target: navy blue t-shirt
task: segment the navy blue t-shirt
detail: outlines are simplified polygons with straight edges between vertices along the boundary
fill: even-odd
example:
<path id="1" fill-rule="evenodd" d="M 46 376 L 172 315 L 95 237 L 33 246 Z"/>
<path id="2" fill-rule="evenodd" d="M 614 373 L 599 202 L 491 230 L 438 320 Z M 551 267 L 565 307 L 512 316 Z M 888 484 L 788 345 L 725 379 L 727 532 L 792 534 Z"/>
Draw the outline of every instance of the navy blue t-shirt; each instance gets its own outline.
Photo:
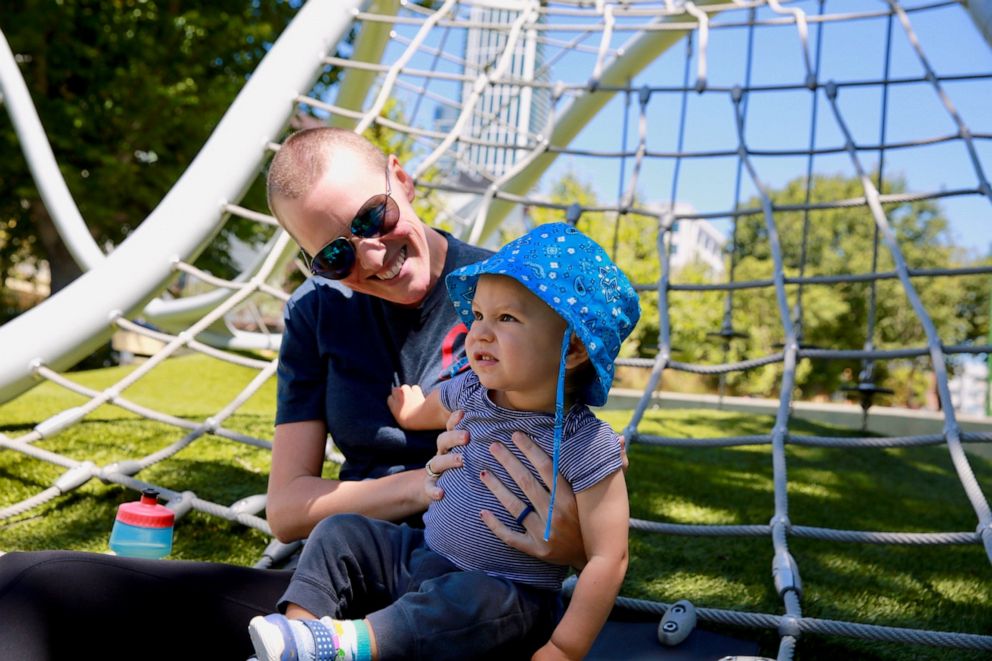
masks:
<path id="1" fill-rule="evenodd" d="M 437 431 L 405 431 L 398 427 L 385 402 L 394 384 L 419 384 L 426 394 L 434 388 L 450 365 L 464 355 L 465 327 L 457 317 L 447 295 L 444 278 L 453 269 L 488 258 L 490 252 L 464 243 L 447 234 L 448 248 L 442 277 L 420 307 L 402 307 L 366 294 L 354 293 L 342 284 L 321 278 L 310 278 L 295 291 L 285 308 L 285 326 L 280 351 L 276 424 L 323 419 L 334 443 L 347 459 L 339 474 L 342 481 L 371 478 L 422 466 L 436 451 Z"/>

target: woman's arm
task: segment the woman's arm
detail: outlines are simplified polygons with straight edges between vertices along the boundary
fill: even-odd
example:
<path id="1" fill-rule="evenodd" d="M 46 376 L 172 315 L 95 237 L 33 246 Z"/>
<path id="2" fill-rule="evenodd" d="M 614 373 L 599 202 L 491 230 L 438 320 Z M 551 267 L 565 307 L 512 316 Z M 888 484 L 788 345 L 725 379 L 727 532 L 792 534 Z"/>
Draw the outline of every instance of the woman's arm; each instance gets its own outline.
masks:
<path id="1" fill-rule="evenodd" d="M 607 619 L 621 586 L 628 565 L 628 545 L 629 509 L 625 483 L 622 471 L 617 471 L 594 486 L 576 495 L 580 520 L 589 560 L 581 572 L 567 610 L 552 635 L 551 640 L 534 654 L 534 661 L 547 661 L 553 659 L 583 659 L 588 652 Z"/>
<path id="2" fill-rule="evenodd" d="M 327 432 L 323 421 L 313 420 L 276 425 L 274 434 L 271 470 L 268 484 L 267 519 L 275 536 L 281 541 L 286 542 L 306 537 L 318 522 L 332 514 L 352 512 L 387 520 L 398 520 L 425 510 L 429 501 L 424 489 L 424 471 L 412 470 L 375 479 L 356 481 L 341 481 L 321 478 Z"/>

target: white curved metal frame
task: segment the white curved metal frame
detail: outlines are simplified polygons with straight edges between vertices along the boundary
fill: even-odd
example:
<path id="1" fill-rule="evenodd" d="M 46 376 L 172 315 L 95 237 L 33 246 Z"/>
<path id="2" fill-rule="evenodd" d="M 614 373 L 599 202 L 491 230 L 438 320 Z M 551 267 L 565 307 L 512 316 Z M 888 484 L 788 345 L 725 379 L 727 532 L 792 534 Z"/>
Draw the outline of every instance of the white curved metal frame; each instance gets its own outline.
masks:
<path id="1" fill-rule="evenodd" d="M 226 217 L 225 204 L 239 200 L 256 176 L 268 148 L 284 128 L 298 96 L 311 88 L 322 69 L 325 54 L 338 43 L 351 25 L 352 13 L 362 4 L 357 0 L 338 3 L 312 2 L 305 5 L 254 73 L 193 162 L 160 204 L 127 240 L 105 258 L 84 247 L 91 238 L 61 179 L 51 178 L 50 165 L 54 163 L 50 148 L 30 140 L 35 171 L 54 195 L 45 194 L 54 216 L 62 219 L 60 230 L 74 238 L 70 242 L 89 271 L 48 300 L 0 328 L 0 346 L 7 347 L 0 355 L 0 402 L 11 399 L 34 385 L 34 365 L 43 364 L 57 370 L 65 369 L 92 352 L 114 332 L 110 322 L 115 316 L 141 310 L 164 286 L 173 273 L 175 260 L 195 258 L 220 228 Z M 25 120 L 28 134 L 36 137 L 41 128 L 25 90 L 21 93 L 7 83 L 14 76 L 4 69 L 4 92 L 10 112 Z M 222 301 L 227 293 L 215 294 Z"/>

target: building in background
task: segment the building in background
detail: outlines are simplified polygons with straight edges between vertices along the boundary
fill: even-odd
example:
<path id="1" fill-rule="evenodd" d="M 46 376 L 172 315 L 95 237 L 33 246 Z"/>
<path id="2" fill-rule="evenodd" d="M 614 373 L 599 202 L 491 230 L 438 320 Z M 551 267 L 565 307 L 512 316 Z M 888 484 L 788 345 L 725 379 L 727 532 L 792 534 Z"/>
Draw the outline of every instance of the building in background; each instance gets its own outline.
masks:
<path id="1" fill-rule="evenodd" d="M 980 417 L 985 415 L 989 384 L 989 371 L 987 363 L 983 361 L 968 360 L 959 364 L 955 370 L 955 375 L 948 383 L 954 408 L 956 412 L 962 415 Z"/>
<path id="2" fill-rule="evenodd" d="M 725 272 L 724 250 L 727 240 L 726 236 L 711 223 L 703 218 L 689 221 L 679 221 L 673 229 L 670 250 L 671 266 L 674 272 L 692 263 L 697 263 L 707 268 L 714 277 L 720 276 Z"/>
<path id="3" fill-rule="evenodd" d="M 534 137 L 545 129 L 551 110 L 551 88 L 495 84 L 486 87 L 474 108 L 468 127 L 469 135 L 480 140 L 506 146 L 461 144 L 463 159 L 474 171 L 470 174 L 484 178 L 495 178 L 504 175 L 517 161 L 531 150 L 535 142 Z M 473 6 L 470 10 L 470 21 L 477 24 L 506 26 L 505 29 L 471 28 L 467 31 L 465 47 L 465 74 L 474 79 L 497 65 L 506 52 L 510 26 L 520 16 L 519 3 L 512 3 L 518 9 L 500 8 L 504 3 L 494 1 L 489 7 Z M 517 40 L 509 66 L 501 77 L 548 83 L 551 74 L 545 66 L 543 46 L 539 44 L 537 30 L 525 30 Z M 471 94 L 474 83 L 466 82 L 462 92 L 463 103 Z"/>
<path id="4" fill-rule="evenodd" d="M 439 221 L 452 227 L 456 234 L 466 234 L 475 221 L 483 191 L 495 180 L 507 174 L 517 162 L 533 150 L 546 127 L 551 111 L 551 91 L 549 87 L 532 87 L 527 85 L 489 84 L 482 90 L 456 143 L 437 163 L 444 182 L 464 192 L 449 191 L 443 197 L 443 207 L 437 211 Z M 511 25 L 520 15 L 520 3 L 491 0 L 484 6 L 474 5 L 469 8 L 469 19 L 476 27 L 467 29 L 464 47 L 464 74 L 470 79 L 463 84 L 461 98 L 462 108 L 470 98 L 477 78 L 496 67 L 506 52 Z M 536 30 L 526 30 L 519 35 L 509 64 L 500 78 L 549 82 L 550 72 L 544 63 L 544 51 Z M 451 104 L 436 107 L 433 119 L 433 129 L 444 135 L 452 132 L 462 110 Z M 528 222 L 524 210 L 517 206 L 504 223 L 527 228 Z M 494 235 L 489 238 L 490 243 L 499 239 Z"/>
<path id="5" fill-rule="evenodd" d="M 473 110 L 462 136 L 492 144 L 475 144 L 459 141 L 453 149 L 453 154 L 443 156 L 438 165 L 446 181 L 462 189 L 481 189 L 507 172 L 533 149 L 537 137 L 544 132 L 551 113 L 551 88 L 494 84 L 484 89 Z M 510 27 L 519 16 L 519 4 L 490 0 L 486 6 L 473 5 L 469 10 L 469 19 L 473 24 L 499 27 L 474 27 L 467 30 L 464 55 L 464 72 L 472 81 L 497 65 L 506 52 Z M 695 262 L 704 266 L 715 279 L 725 272 L 723 249 L 728 239 L 711 223 L 701 219 L 679 222 L 673 230 L 671 247 L 672 267 L 675 271 Z M 521 33 L 503 77 L 546 83 L 550 81 L 550 75 L 536 29 Z M 477 194 L 448 192 L 439 217 L 460 229 L 467 228 L 474 222 L 480 199 Z M 452 131 L 461 111 L 457 107 L 437 106 L 433 119 L 434 130 L 446 134 Z M 518 206 L 503 222 L 511 236 L 530 230 L 531 223 L 525 210 Z M 473 90 L 474 82 L 465 82 L 462 91 L 462 104 L 466 102 Z M 489 247 L 497 247 L 501 239 L 495 234 L 489 238 Z"/>

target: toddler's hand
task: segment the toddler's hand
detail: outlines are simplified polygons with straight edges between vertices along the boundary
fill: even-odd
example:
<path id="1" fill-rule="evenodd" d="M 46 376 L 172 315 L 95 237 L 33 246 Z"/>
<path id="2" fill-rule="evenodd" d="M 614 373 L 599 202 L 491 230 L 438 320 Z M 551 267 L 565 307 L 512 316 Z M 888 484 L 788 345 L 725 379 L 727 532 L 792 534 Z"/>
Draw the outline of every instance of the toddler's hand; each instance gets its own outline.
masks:
<path id="1" fill-rule="evenodd" d="M 411 420 L 419 408 L 425 402 L 425 395 L 419 385 L 404 385 L 392 388 L 391 393 L 387 399 L 387 404 L 392 414 L 401 427 L 408 427 Z"/>

